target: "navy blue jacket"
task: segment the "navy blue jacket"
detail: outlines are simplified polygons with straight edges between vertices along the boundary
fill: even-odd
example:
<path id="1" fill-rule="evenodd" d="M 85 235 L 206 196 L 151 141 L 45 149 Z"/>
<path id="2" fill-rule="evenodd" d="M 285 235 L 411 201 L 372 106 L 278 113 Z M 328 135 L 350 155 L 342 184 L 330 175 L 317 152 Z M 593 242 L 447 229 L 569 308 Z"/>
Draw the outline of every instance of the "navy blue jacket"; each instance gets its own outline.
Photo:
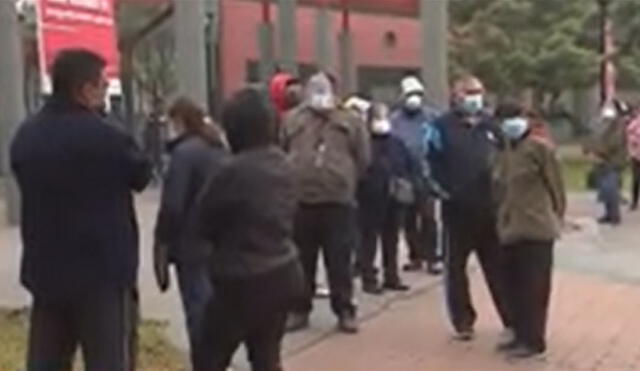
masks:
<path id="1" fill-rule="evenodd" d="M 402 178 L 412 181 L 419 177 L 419 164 L 401 140 L 393 135 L 372 135 L 372 162 L 360 183 L 358 191 L 358 201 L 362 222 L 376 226 L 381 226 L 389 208 L 393 205 L 390 193 L 390 183 L 393 178 Z"/>
<path id="2" fill-rule="evenodd" d="M 434 124 L 439 133 L 442 145 L 439 150 L 430 149 L 429 156 L 433 175 L 451 196 L 447 204 L 451 210 L 457 210 L 467 216 L 477 216 L 483 218 L 493 210 L 492 184 L 492 161 L 501 137 L 500 133 L 492 118 L 486 115 L 477 118 L 477 123 L 471 125 L 463 114 L 454 110 L 438 119 Z"/>
<path id="3" fill-rule="evenodd" d="M 132 191 L 142 191 L 150 180 L 150 165 L 133 140 L 118 129 L 109 125 L 96 113 L 68 101 L 52 99 L 35 115 L 22 124 L 11 146 L 10 159 L 22 196 L 22 213 L 21 228 L 23 249 L 21 280 L 25 287 L 35 295 L 56 297 L 104 287 L 132 287 L 136 282 L 138 262 L 138 230 L 135 216 Z"/>
<path id="4" fill-rule="evenodd" d="M 197 136 L 190 135 L 180 137 L 170 143 L 169 148 L 171 159 L 163 188 L 161 204 L 156 225 L 155 234 L 156 242 L 167 244 L 171 261 L 179 263 L 205 263 L 207 256 L 207 244 L 198 235 L 195 229 L 196 225 L 198 196 L 202 190 L 206 182 L 219 172 L 227 156 L 227 152 L 221 143 L 212 144 Z"/>

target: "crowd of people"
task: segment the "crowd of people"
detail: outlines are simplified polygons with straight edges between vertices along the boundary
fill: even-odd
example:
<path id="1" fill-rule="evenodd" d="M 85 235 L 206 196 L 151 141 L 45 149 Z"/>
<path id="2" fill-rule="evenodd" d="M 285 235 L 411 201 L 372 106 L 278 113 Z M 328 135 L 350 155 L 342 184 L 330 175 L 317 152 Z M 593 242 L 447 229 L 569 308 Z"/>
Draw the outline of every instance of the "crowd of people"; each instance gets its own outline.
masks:
<path id="1" fill-rule="evenodd" d="M 371 295 L 410 290 L 400 272 L 400 239 L 405 238 L 410 253 L 403 271 L 437 275 L 444 271 L 446 302 L 456 340 L 473 341 L 476 315 L 470 294 L 467 267 L 470 256 L 476 254 L 506 334 L 498 350 L 515 359 L 533 357 L 546 352 L 545 334 L 550 293 L 554 241 L 559 237 L 566 208 L 565 192 L 553 142 L 537 118 L 518 103 L 503 104 L 490 111 L 482 81 L 469 75 L 454 83 L 450 110 L 444 113 L 429 105 L 424 84 L 414 75 L 400 81 L 401 96 L 392 107 L 357 94 L 340 100 L 336 78 L 322 70 L 305 81 L 283 72 L 273 77 L 268 96 L 253 88 L 241 89 L 226 101 L 219 123 L 210 122 L 204 109 L 187 98 L 179 98 L 168 108 L 170 161 L 164 177 L 161 201 L 154 236 L 154 271 L 160 291 L 170 289 L 173 266 L 185 314 L 193 371 L 226 371 L 238 346 L 245 344 L 254 371 L 282 371 L 281 344 L 286 332 L 307 329 L 319 280 L 317 271 L 320 255 L 325 266 L 331 306 L 340 332 L 355 334 L 359 329 L 353 282 L 361 282 L 363 291 Z M 11 164 L 22 194 L 22 282 L 34 297 L 26 371 L 69 371 L 77 346 L 82 349 L 87 371 L 134 371 L 137 304 L 138 230 L 134 212 L 133 193 L 143 191 L 153 177 L 152 162 L 126 134 L 106 124 L 99 113 L 106 90 L 103 58 L 84 50 L 61 51 L 52 68 L 53 95 L 40 111 L 21 125 L 11 147 Z M 376 267 L 380 249 L 382 268 Z"/>

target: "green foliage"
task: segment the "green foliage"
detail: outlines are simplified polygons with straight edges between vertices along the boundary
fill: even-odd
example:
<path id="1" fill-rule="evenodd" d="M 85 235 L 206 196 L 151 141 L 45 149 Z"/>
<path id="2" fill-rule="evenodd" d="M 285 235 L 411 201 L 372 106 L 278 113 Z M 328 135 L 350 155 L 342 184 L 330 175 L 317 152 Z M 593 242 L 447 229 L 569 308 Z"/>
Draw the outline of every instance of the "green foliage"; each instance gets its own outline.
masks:
<path id="1" fill-rule="evenodd" d="M 588 42 L 589 25 L 597 9 L 595 0 L 454 0 L 451 5 L 452 18 L 451 37 L 451 50 L 452 72 L 454 76 L 463 73 L 472 73 L 482 78 L 490 89 L 500 97 L 522 92 L 526 88 L 533 89 L 539 98 L 556 97 L 565 89 L 588 86 L 596 81 L 599 66 L 597 47 Z"/>

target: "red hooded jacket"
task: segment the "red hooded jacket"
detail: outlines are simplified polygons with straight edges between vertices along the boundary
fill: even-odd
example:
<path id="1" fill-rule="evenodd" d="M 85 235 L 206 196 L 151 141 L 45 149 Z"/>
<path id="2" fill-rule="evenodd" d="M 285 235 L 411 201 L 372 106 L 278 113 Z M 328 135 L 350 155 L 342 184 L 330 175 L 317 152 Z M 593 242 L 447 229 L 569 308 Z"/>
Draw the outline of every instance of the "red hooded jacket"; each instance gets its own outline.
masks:
<path id="1" fill-rule="evenodd" d="M 278 121 L 280 122 L 283 116 L 289 108 L 288 105 L 286 93 L 287 87 L 296 77 L 284 72 L 280 72 L 275 75 L 271 80 L 269 87 L 269 92 L 272 104 L 273 104 L 277 112 L 278 116 Z"/>

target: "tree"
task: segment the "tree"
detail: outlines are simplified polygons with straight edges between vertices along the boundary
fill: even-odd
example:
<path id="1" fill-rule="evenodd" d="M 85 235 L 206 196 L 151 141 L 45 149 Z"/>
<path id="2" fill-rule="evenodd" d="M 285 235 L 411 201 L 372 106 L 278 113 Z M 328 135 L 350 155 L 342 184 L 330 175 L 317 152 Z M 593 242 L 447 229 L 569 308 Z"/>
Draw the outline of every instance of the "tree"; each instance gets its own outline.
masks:
<path id="1" fill-rule="evenodd" d="M 599 64 L 597 48 L 585 42 L 585 25 L 591 21 L 597 9 L 594 0 L 557 1 L 553 0 L 475 0 L 467 1 L 459 0 L 452 3 L 451 55 L 453 75 L 467 72 L 478 75 L 499 98 L 521 93 L 527 89 L 533 90 L 534 104 L 542 111 L 549 111 L 556 103 L 562 92 L 568 89 L 590 86 L 596 81 Z"/>

